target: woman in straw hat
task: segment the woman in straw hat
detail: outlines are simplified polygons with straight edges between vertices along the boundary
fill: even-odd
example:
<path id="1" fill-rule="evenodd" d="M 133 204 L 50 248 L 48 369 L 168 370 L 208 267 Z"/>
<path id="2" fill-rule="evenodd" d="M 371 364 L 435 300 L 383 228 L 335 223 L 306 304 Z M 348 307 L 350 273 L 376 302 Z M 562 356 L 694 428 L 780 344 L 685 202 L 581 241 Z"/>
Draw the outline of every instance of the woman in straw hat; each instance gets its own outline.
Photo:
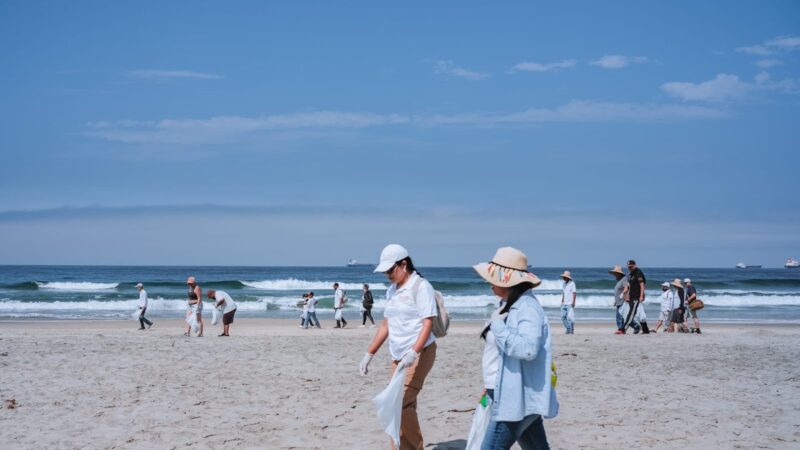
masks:
<path id="1" fill-rule="evenodd" d="M 406 371 L 401 412 L 399 443 L 401 450 L 422 450 L 424 445 L 416 411 L 417 397 L 423 386 L 426 377 L 434 365 L 437 346 L 432 332 L 433 318 L 437 316 L 437 308 L 434 289 L 431 284 L 417 272 L 407 250 L 400 245 L 392 244 L 385 247 L 381 254 L 379 263 L 374 272 L 385 274 L 391 284 L 386 293 L 387 304 L 384 310 L 384 320 L 380 325 L 362 360 L 359 368 L 362 375 L 367 375 L 369 362 L 388 338 L 393 367 Z"/>
<path id="2" fill-rule="evenodd" d="M 617 329 L 615 334 L 623 334 L 624 324 L 624 318 L 622 314 L 622 308 L 625 303 L 625 300 L 629 287 L 626 276 L 621 267 L 618 265 L 607 272 L 616 278 L 616 282 L 614 292 L 614 301 L 616 324 Z"/>
<path id="3" fill-rule="evenodd" d="M 672 328 L 673 332 L 688 332 L 688 330 L 683 323 L 684 322 L 685 306 L 685 293 L 680 278 L 676 278 L 672 281 L 671 285 L 675 290 L 677 298 L 679 302 L 676 308 L 673 309 L 671 321 L 672 323 Z"/>
<path id="4" fill-rule="evenodd" d="M 561 318 L 566 330 L 566 334 L 574 334 L 574 310 L 577 294 L 576 287 L 570 272 L 565 270 L 560 276 L 564 283 L 562 292 L 561 307 Z"/>
<path id="5" fill-rule="evenodd" d="M 551 348 L 551 336 L 548 320 L 532 289 L 541 283 L 538 277 L 527 270 L 527 257 L 519 250 L 509 247 L 499 248 L 490 263 L 483 263 L 473 266 L 477 273 L 489 283 L 494 294 L 501 299 L 503 306 L 493 313 L 490 322 L 481 335 L 486 341 L 487 346 L 494 345 L 499 356 L 495 367 L 484 367 L 484 373 L 495 372 L 492 390 L 487 388 L 487 394 L 493 401 L 490 415 L 491 421 L 483 441 L 482 450 L 509 449 L 516 442 L 524 449 L 549 449 L 542 419 L 556 417 L 558 410 L 558 403 L 551 376 L 552 355 Z M 491 354 L 487 359 L 485 351 L 484 364 L 492 361 Z"/>

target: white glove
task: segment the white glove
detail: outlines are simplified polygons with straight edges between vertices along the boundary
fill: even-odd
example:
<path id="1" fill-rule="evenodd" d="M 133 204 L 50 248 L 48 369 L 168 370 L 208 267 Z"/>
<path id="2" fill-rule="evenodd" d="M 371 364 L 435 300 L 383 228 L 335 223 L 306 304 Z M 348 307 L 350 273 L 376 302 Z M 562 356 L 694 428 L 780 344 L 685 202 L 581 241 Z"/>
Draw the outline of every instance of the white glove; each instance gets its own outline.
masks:
<path id="1" fill-rule="evenodd" d="M 359 370 L 362 376 L 366 376 L 368 373 L 368 366 L 374 356 L 373 354 L 365 353 L 365 354 L 360 363 Z"/>
<path id="2" fill-rule="evenodd" d="M 492 321 L 497 320 L 505 320 L 505 319 L 508 314 L 508 312 L 501 313 L 502 308 L 500 308 L 493 312 L 491 319 Z"/>
<path id="3" fill-rule="evenodd" d="M 412 366 L 417 358 L 418 358 L 419 354 L 412 349 L 403 355 L 401 359 L 398 364 L 398 369 L 403 370 L 407 368 Z"/>

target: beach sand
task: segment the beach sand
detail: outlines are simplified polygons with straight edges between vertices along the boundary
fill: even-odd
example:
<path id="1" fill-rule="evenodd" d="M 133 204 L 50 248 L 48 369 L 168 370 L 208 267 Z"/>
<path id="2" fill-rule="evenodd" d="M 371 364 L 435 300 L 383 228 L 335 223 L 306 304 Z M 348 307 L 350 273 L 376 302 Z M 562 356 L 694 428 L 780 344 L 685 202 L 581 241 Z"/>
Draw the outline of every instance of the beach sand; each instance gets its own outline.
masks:
<path id="1" fill-rule="evenodd" d="M 295 320 L 237 319 L 230 338 L 217 338 L 221 328 L 207 326 L 205 338 L 183 338 L 180 321 L 159 320 L 150 331 L 138 331 L 135 321 L 34 321 L 0 322 L 0 400 L 15 399 L 17 407 L 0 409 L 0 442 L 3 448 L 155 448 L 388 449 L 388 437 L 382 432 L 370 399 L 387 385 L 390 373 L 386 346 L 377 354 L 368 377 L 359 376 L 356 368 L 375 330 L 352 328 L 334 331 L 327 320 L 322 330 L 300 330 Z M 561 410 L 557 418 L 544 422 L 551 446 L 557 449 L 688 448 L 799 448 L 800 432 L 800 330 L 795 326 L 705 326 L 703 336 L 685 335 L 615 336 L 612 325 L 577 325 L 575 335 L 565 336 L 559 323 L 552 323 Z M 482 344 L 477 338 L 481 323 L 455 322 L 450 335 L 440 340 L 436 363 L 420 395 L 418 408 L 427 449 L 462 449 L 481 388 L 480 363 Z"/>

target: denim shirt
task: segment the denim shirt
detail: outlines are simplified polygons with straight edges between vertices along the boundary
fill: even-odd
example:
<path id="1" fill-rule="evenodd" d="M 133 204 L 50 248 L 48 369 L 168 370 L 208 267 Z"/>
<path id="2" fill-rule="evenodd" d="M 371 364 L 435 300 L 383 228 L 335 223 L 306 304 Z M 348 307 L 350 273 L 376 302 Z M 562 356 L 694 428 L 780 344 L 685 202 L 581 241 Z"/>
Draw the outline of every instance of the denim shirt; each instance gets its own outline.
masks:
<path id="1" fill-rule="evenodd" d="M 497 377 L 491 421 L 519 422 L 529 415 L 537 414 L 549 419 L 557 415 L 559 407 L 555 391 L 552 387 L 551 374 L 552 353 L 551 348 L 551 335 L 547 318 L 541 306 L 531 290 L 527 290 L 511 307 L 505 320 L 498 319 L 491 321 L 491 330 L 494 334 L 500 355 L 500 368 Z"/>

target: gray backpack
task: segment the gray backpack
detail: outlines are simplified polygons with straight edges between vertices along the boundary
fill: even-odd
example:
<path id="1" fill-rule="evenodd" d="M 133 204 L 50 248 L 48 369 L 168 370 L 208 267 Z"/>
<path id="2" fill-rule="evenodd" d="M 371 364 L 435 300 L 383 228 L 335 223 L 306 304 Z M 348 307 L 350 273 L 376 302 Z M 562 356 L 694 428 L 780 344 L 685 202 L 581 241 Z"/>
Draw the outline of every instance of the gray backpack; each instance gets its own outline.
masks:
<path id="1" fill-rule="evenodd" d="M 441 338 L 447 335 L 450 322 L 450 317 L 445 307 L 442 295 L 439 291 L 434 290 L 436 306 L 437 308 L 437 314 L 433 319 L 432 332 L 436 338 Z M 419 277 L 412 288 L 415 298 L 423 278 Z"/>

